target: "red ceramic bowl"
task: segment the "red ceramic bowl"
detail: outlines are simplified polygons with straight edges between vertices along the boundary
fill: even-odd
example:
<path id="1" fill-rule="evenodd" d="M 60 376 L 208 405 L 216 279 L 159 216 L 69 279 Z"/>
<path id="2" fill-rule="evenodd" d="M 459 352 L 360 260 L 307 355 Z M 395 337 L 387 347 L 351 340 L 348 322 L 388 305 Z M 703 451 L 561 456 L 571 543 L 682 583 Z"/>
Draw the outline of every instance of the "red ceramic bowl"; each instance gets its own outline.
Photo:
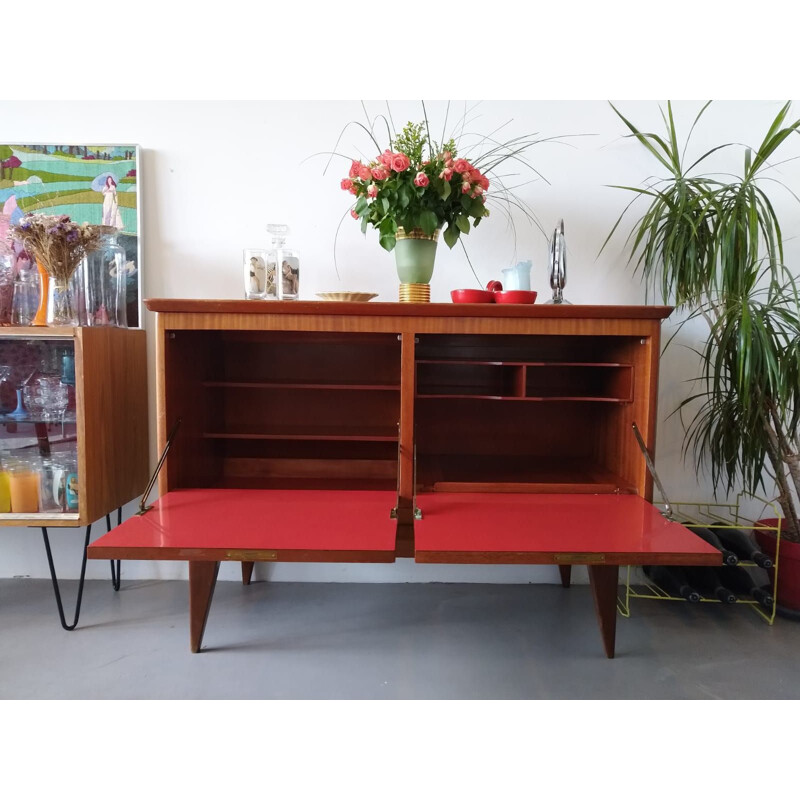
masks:
<path id="1" fill-rule="evenodd" d="M 490 303 L 494 302 L 495 293 L 487 290 L 469 289 L 460 289 L 451 291 L 451 298 L 454 303 Z"/>
<path id="2" fill-rule="evenodd" d="M 508 290 L 506 291 L 498 291 L 494 292 L 494 302 L 499 303 L 524 304 L 534 304 L 538 293 L 534 291 L 518 290 Z"/>

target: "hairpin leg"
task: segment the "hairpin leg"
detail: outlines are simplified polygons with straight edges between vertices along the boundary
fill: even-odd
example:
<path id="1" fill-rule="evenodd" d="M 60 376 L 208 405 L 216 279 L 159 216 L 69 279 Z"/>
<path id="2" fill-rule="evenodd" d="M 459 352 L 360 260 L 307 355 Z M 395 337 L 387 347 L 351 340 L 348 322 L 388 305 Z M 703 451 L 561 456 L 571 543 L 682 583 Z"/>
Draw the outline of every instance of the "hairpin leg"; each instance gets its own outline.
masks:
<path id="1" fill-rule="evenodd" d="M 119 591 L 121 583 L 121 560 L 111 560 L 110 563 L 112 584 L 114 591 Z M 119 506 L 117 514 L 117 526 L 121 525 L 121 520 L 122 508 Z M 109 514 L 106 514 L 107 532 L 111 532 L 111 522 Z"/>
<path id="2" fill-rule="evenodd" d="M 72 624 L 68 625 L 65 618 L 63 606 L 47 531 L 46 527 L 41 527 L 53 586 L 60 619 L 62 627 L 67 631 L 71 631 L 75 629 L 77 625 L 80 613 L 87 561 L 87 550 L 90 539 L 91 531 L 91 523 L 86 527 L 86 535 L 83 550 L 83 555 L 74 620 Z"/>

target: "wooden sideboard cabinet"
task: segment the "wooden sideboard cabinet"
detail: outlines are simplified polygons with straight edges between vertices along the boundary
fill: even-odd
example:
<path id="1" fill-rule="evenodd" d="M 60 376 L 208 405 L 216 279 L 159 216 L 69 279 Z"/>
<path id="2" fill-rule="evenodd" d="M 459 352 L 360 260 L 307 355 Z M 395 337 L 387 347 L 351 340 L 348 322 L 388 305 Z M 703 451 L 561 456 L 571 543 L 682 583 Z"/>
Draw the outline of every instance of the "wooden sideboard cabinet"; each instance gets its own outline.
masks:
<path id="1" fill-rule="evenodd" d="M 157 314 L 158 436 L 161 449 L 177 420 L 181 422 L 159 480 L 160 498 L 151 511 L 126 523 L 90 547 L 90 557 L 176 559 L 190 562 L 191 649 L 199 651 L 219 561 L 241 560 L 246 583 L 256 560 L 389 561 L 402 556 L 429 563 L 521 563 L 558 565 L 566 585 L 572 563 L 588 565 L 607 655 L 613 656 L 617 573 L 619 565 L 649 563 L 719 564 L 719 554 L 680 525 L 666 521 L 650 504 L 653 484 L 632 428 L 637 425 L 652 456 L 655 437 L 660 325 L 671 309 L 660 307 L 536 305 L 522 306 L 433 304 L 148 300 L 146 306 Z"/>

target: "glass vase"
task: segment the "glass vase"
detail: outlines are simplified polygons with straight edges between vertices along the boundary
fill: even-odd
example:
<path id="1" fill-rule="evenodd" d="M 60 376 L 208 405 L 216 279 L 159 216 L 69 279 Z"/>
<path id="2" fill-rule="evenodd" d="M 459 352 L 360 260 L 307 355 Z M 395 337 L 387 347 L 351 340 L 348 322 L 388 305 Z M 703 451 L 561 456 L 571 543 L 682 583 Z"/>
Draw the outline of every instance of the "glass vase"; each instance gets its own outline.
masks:
<path id="1" fill-rule="evenodd" d="M 37 272 L 34 268 L 25 269 L 20 268 L 14 281 L 13 288 L 11 312 L 11 324 L 17 326 L 25 326 L 32 325 L 38 310 L 40 299 L 40 289 Z"/>
<path id="2" fill-rule="evenodd" d="M 428 236 L 420 229 L 405 230 L 399 226 L 396 233 L 395 257 L 398 276 L 400 281 L 399 296 L 400 302 L 430 302 L 430 281 L 433 273 L 439 230 Z"/>
<path id="3" fill-rule="evenodd" d="M 82 264 L 86 316 L 86 324 L 93 326 L 111 326 L 127 327 L 127 293 L 126 289 L 127 275 L 125 250 L 117 241 L 118 232 L 114 227 L 103 226 L 99 246 L 87 255 Z"/>
<path id="4" fill-rule="evenodd" d="M 47 324 L 54 326 L 77 326 L 78 322 L 74 306 L 72 294 L 69 284 L 69 279 L 51 277 L 49 283 Z"/>
<path id="5" fill-rule="evenodd" d="M 14 284 L 14 268 L 12 254 L 4 252 L 4 244 L 0 240 L 0 325 L 7 325 L 11 324 L 13 298 Z"/>
<path id="6" fill-rule="evenodd" d="M 37 258 L 36 263 L 39 279 L 39 304 L 33 319 L 30 324 L 34 326 L 46 326 L 48 323 L 49 293 L 50 276 Z"/>

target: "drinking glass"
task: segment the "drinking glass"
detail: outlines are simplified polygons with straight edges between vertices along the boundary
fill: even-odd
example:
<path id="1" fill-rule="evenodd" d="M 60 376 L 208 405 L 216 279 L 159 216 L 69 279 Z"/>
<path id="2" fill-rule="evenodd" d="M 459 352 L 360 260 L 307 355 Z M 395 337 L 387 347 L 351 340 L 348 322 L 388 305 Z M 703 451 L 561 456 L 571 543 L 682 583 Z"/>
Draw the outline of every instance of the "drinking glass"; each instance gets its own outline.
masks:
<path id="1" fill-rule="evenodd" d="M 7 365 L 0 365 L 0 413 L 7 414 L 15 408 L 15 392 L 10 380 L 12 373 L 12 368 Z"/>
<path id="2" fill-rule="evenodd" d="M 11 316 L 13 300 L 14 279 L 13 258 L 12 254 L 4 251 L 5 244 L 0 239 L 0 325 L 6 325 L 11 324 Z"/>
<path id="3" fill-rule="evenodd" d="M 39 460 L 32 457 L 17 457 L 9 460 L 7 467 L 9 478 L 9 489 L 11 508 L 11 513 L 37 513 L 39 509 L 39 473 L 40 465 Z"/>
<path id="4" fill-rule="evenodd" d="M 11 324 L 18 326 L 27 326 L 31 324 L 39 307 L 39 284 L 37 270 L 32 269 L 20 269 L 13 285 L 11 315 Z"/>
<path id="5" fill-rule="evenodd" d="M 244 286 L 246 299 L 264 299 L 266 295 L 267 283 L 267 257 L 268 251 L 264 249 L 250 248 L 243 251 Z"/>
<path id="6" fill-rule="evenodd" d="M 60 512 L 64 510 L 65 497 L 61 485 L 65 477 L 64 470 L 55 458 L 43 457 L 41 461 L 39 476 L 39 511 L 44 512 Z"/>
<path id="7" fill-rule="evenodd" d="M 43 415 L 43 402 L 41 389 L 36 383 L 25 385 L 22 389 L 22 396 L 24 407 L 27 411 L 27 416 L 37 421 L 42 419 Z M 16 411 L 13 415 L 16 416 Z"/>

